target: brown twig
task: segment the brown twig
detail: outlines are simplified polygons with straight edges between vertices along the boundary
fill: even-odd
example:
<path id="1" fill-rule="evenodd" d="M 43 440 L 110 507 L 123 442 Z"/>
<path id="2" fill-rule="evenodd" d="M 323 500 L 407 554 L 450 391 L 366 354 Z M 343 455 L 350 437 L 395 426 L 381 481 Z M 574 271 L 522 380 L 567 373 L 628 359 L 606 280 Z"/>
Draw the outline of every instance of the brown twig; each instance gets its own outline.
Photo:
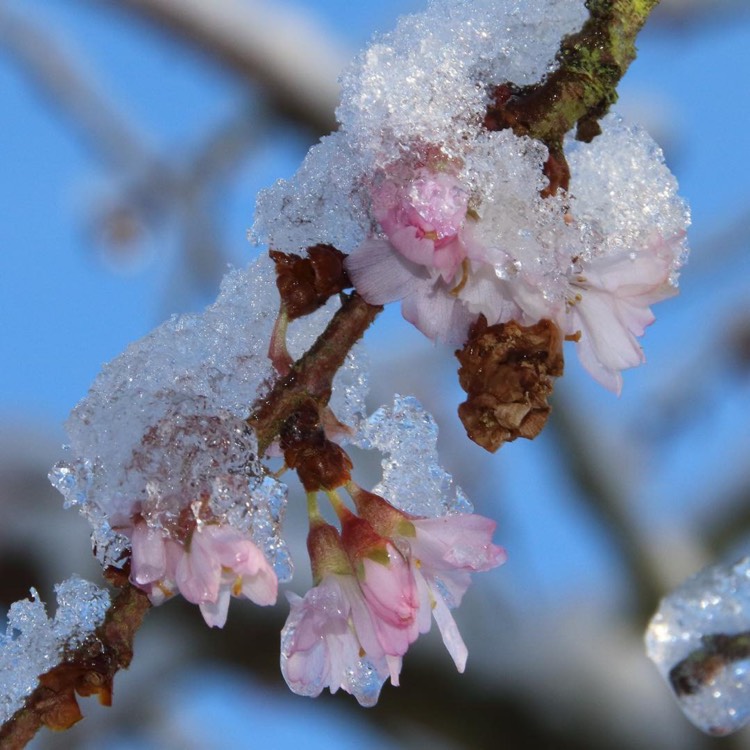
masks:
<path id="1" fill-rule="evenodd" d="M 311 398 L 321 407 L 326 405 L 330 396 L 333 379 L 343 363 L 348 353 L 361 337 L 383 307 L 370 305 L 355 293 L 346 299 L 329 324 L 326 330 L 310 349 L 293 367 L 289 375 L 278 381 L 270 392 L 254 405 L 253 413 L 248 422 L 257 434 L 260 454 L 264 453 L 281 432 L 284 425 L 300 407 L 308 403 Z"/>
<path id="2" fill-rule="evenodd" d="M 97 694 L 102 705 L 110 705 L 114 677 L 118 670 L 129 666 L 132 658 L 134 637 L 151 605 L 146 594 L 129 583 L 121 570 L 108 576 L 117 578 L 116 584 L 121 588 L 109 609 L 104 621 L 92 638 L 88 639 L 72 653 L 66 654 L 61 663 L 40 677 L 39 684 L 16 713 L 0 729 L 0 746 L 5 750 L 16 750 L 25 747 L 43 725 L 53 729 L 67 729 L 82 718 L 74 693 L 84 696 Z"/>
<path id="3" fill-rule="evenodd" d="M 494 101 L 488 108 L 485 125 L 490 131 L 510 128 L 518 135 L 527 135 L 546 144 L 551 154 L 544 171 L 551 182 L 547 193 L 555 193 L 558 187 L 567 189 L 570 173 L 563 151 L 563 138 L 576 125 L 577 139 L 589 142 L 601 132 L 598 122 L 617 99 L 617 86 L 636 55 L 635 38 L 659 0 L 588 0 L 589 18 L 580 31 L 565 38 L 557 55 L 558 68 L 541 83 L 522 88 L 506 83 L 499 85 L 494 93 Z"/>

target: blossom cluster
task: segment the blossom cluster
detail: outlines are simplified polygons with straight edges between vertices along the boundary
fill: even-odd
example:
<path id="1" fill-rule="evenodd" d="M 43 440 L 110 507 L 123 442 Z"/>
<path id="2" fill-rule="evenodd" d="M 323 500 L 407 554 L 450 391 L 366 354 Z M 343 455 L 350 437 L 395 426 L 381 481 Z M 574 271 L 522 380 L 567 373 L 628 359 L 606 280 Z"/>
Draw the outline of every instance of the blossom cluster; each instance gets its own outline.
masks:
<path id="1" fill-rule="evenodd" d="M 419 634 L 428 632 L 434 616 L 445 644 L 459 672 L 464 672 L 468 652 L 449 609 L 459 605 L 470 582 L 470 572 L 489 570 L 505 561 L 505 552 L 490 541 L 496 524 L 487 518 L 471 514 L 431 518 L 417 517 L 401 512 L 383 498 L 351 484 L 349 490 L 359 515 L 352 514 L 335 495 L 334 504 L 341 523 L 341 532 L 313 513 L 308 541 L 315 585 L 303 598 L 290 593 L 291 613 L 282 633 L 282 672 L 291 689 L 303 695 L 318 696 L 326 686 L 332 693 L 341 688 L 355 696 L 362 706 L 376 703 L 382 685 L 389 676 L 393 685 L 398 685 L 402 656 Z"/>
<path id="2" fill-rule="evenodd" d="M 56 466 L 50 477 L 70 505 L 79 507 L 94 526 L 93 542 L 104 565 L 129 565 L 130 583 L 146 592 L 152 604 L 159 605 L 178 594 L 198 606 L 208 626 L 223 627 L 232 597 L 243 597 L 263 606 L 276 603 L 279 585 L 292 577 L 292 566 L 283 531 L 288 489 L 268 468 L 280 445 L 276 442 L 264 456 L 248 420 L 250 404 L 242 411 L 234 405 L 255 381 L 257 398 L 273 373 L 268 357 L 221 339 L 232 337 L 239 304 L 229 304 L 240 289 L 256 300 L 245 316 L 263 322 L 270 342 L 278 300 L 269 296 L 265 307 L 259 300 L 271 278 L 265 260 L 233 275 L 219 300 L 202 314 L 175 318 L 133 346 L 106 367 L 68 421 L 70 457 Z M 402 656 L 419 634 L 429 631 L 432 612 L 459 670 L 464 668 L 467 652 L 449 610 L 457 606 L 469 584 L 469 572 L 487 570 L 501 563 L 505 554 L 490 541 L 495 523 L 471 513 L 469 504 L 437 462 L 437 426 L 416 400 L 397 398 L 393 408 L 381 408 L 368 419 L 363 418 L 366 387 L 360 355 L 352 357 L 335 381 L 329 408 L 329 435 L 321 438 L 352 441 L 362 448 L 379 450 L 389 459 L 379 491 L 390 496 L 392 503 L 350 485 L 358 516 L 338 505 L 342 530 L 326 525 L 312 509 L 309 546 L 316 586 L 302 598 L 290 593 L 291 612 L 282 637 L 282 671 L 294 691 L 317 696 L 324 687 L 352 692 L 364 705 L 373 705 L 387 676 L 397 685 Z M 297 349 L 318 334 L 322 320 L 314 314 L 296 321 L 285 344 Z M 320 312 L 323 320 L 332 316 L 336 304 Z M 218 361 L 231 345 L 233 360 Z"/>
<path id="3" fill-rule="evenodd" d="M 586 12 L 580 0 L 548 0 L 538 9 L 558 32 L 555 40 L 545 34 L 546 23 L 535 38 L 515 24 L 523 17 L 513 0 L 483 0 L 478 3 L 435 0 L 424 14 L 403 19 L 395 31 L 379 39 L 344 75 L 339 131 L 311 150 L 297 174 L 260 195 L 254 236 L 288 252 L 317 243 L 332 243 L 349 254 L 346 266 L 358 292 L 373 305 L 401 300 L 403 315 L 430 338 L 463 345 L 470 325 L 481 313 L 490 325 L 512 321 L 526 326 L 551 319 L 576 346 L 580 360 L 593 377 L 613 392 L 622 389 L 622 371 L 645 361 L 638 339 L 654 318 L 649 306 L 675 294 L 678 271 L 685 258 L 688 213 L 659 148 L 644 131 L 626 125 L 614 114 L 602 120 L 602 134 L 585 144 L 568 137 L 562 146 L 570 173 L 569 185 L 553 191 L 544 170 L 551 153 L 545 144 L 521 134 L 485 128 L 485 118 L 497 86 L 521 87 L 538 82 L 558 64 L 554 56 L 562 34 L 579 29 Z"/>

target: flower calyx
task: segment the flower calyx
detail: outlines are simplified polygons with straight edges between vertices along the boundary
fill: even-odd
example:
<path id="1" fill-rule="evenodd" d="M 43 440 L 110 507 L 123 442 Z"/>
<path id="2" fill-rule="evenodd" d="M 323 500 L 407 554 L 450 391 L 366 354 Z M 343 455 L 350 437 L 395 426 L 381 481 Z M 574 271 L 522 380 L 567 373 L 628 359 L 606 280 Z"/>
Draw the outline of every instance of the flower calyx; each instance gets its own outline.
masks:
<path id="1" fill-rule="evenodd" d="M 352 286 L 342 261 L 347 256 L 336 248 L 327 244 L 318 244 L 307 248 L 307 258 L 293 254 L 289 254 L 276 250 L 271 250 L 269 254 L 275 264 L 277 277 L 276 281 L 283 306 L 290 321 L 309 314 L 321 307 L 332 296 Z"/>
<path id="2" fill-rule="evenodd" d="M 313 399 L 309 398 L 301 404 L 284 424 L 280 434 L 280 444 L 287 466 L 295 469 L 306 491 L 311 492 L 333 490 L 347 483 L 350 479 L 352 463 L 346 452 L 339 446 L 327 438 L 321 422 L 319 407 Z"/>

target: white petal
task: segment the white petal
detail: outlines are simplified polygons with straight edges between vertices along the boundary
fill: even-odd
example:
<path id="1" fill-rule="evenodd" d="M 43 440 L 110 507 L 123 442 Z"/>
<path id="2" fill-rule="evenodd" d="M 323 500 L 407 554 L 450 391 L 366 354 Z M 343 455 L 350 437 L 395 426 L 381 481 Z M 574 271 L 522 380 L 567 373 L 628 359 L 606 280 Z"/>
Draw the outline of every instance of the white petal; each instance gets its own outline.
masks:
<path id="1" fill-rule="evenodd" d="M 449 609 L 440 595 L 436 594 L 433 615 L 440 630 L 443 641 L 457 668 L 460 673 L 464 672 L 465 667 L 468 655 L 468 650 L 461 636 L 455 621 Z"/>
<path id="2" fill-rule="evenodd" d="M 223 628 L 226 622 L 230 598 L 230 591 L 228 586 L 222 586 L 219 591 L 215 602 L 201 602 L 199 606 L 204 619 L 207 625 L 211 627 L 216 627 Z"/>

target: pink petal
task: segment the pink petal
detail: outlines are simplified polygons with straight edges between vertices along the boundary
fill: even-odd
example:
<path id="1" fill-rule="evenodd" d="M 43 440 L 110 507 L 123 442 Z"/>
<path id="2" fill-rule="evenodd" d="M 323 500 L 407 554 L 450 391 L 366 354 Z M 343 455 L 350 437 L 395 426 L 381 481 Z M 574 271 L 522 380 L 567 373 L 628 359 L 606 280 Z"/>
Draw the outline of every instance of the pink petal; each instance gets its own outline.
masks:
<path id="1" fill-rule="evenodd" d="M 428 567 L 438 566 L 442 568 L 450 567 L 475 571 L 485 571 L 498 566 L 506 560 L 505 550 L 491 542 L 496 526 L 495 521 L 477 514 L 462 514 L 458 515 L 413 520 L 417 536 L 412 542 L 412 554 L 419 558 Z"/>
<path id="2" fill-rule="evenodd" d="M 165 541 L 162 530 L 149 527 L 145 522 L 141 521 L 134 526 L 131 538 L 132 555 L 131 560 L 131 581 L 137 585 L 144 585 L 158 581 L 165 576 L 167 565 L 166 558 Z"/>
<path id="3" fill-rule="evenodd" d="M 462 345 L 467 337 L 469 327 L 476 316 L 470 313 L 457 298 L 451 295 L 447 287 L 430 282 L 423 282 L 414 285 L 412 292 L 402 302 L 402 313 L 405 318 L 431 339 L 454 345 Z"/>
<path id="4" fill-rule="evenodd" d="M 414 579 L 409 564 L 392 546 L 388 544 L 389 563 L 386 565 L 367 558 L 363 559 L 364 576 L 359 582 L 370 609 L 376 617 L 396 626 L 402 627 L 413 622 L 418 606 Z"/>
<path id="5" fill-rule="evenodd" d="M 260 606 L 268 606 L 276 603 L 278 592 L 278 578 L 270 565 L 266 562 L 264 557 L 263 564 L 254 575 L 244 574 L 242 578 L 242 586 L 241 591 L 244 596 Z"/>
<path id="6" fill-rule="evenodd" d="M 230 599 L 230 590 L 228 586 L 222 586 L 219 591 L 215 602 L 200 602 L 199 607 L 205 621 L 208 626 L 221 628 L 225 625 L 227 618 Z"/>
<path id="7" fill-rule="evenodd" d="M 189 549 L 179 562 L 177 566 L 176 581 L 181 594 L 189 601 L 196 604 L 207 602 L 216 602 L 218 596 L 221 576 L 221 565 L 212 552 L 210 545 L 210 541 L 203 537 L 201 530 L 196 530 L 193 534 Z"/>
<path id="8" fill-rule="evenodd" d="M 463 673 L 465 668 L 468 655 L 468 650 L 461 636 L 455 621 L 448 607 L 442 597 L 437 595 L 432 613 L 440 631 L 445 646 L 453 660 L 459 673 Z"/>
<path id="9" fill-rule="evenodd" d="M 347 271 L 357 292 L 369 303 L 375 305 L 383 304 L 402 299 L 411 292 L 417 280 L 428 277 L 426 272 L 402 257 L 387 240 L 377 239 L 367 239 L 346 258 L 344 263 Z"/>

